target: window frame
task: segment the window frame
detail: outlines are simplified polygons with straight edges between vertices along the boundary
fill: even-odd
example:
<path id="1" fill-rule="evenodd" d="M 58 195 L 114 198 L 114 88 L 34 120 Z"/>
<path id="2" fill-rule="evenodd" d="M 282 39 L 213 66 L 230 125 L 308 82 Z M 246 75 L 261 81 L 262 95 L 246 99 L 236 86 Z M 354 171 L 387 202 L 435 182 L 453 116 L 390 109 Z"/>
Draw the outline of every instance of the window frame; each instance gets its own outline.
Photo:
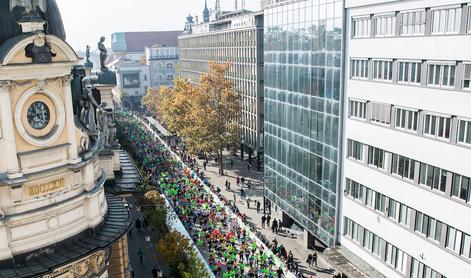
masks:
<path id="1" fill-rule="evenodd" d="M 406 84 L 410 85 L 419 86 L 422 84 L 422 80 L 423 62 L 418 60 L 398 60 L 396 61 L 397 83 L 400 84 Z M 402 63 L 406 65 L 407 67 L 407 81 L 403 81 L 405 80 L 406 73 L 405 75 L 406 70 L 404 70 L 404 74 L 401 70 L 401 65 Z M 415 66 L 415 79 L 414 77 L 415 82 L 412 81 L 412 68 L 414 64 Z M 417 68 L 421 68 L 418 71 Z M 401 76 L 403 80 L 401 82 Z M 406 67 L 403 68 L 406 69 Z"/>
<path id="2" fill-rule="evenodd" d="M 364 80 L 368 80 L 370 72 L 369 67 L 369 59 L 367 58 L 351 58 L 350 61 L 351 61 L 350 70 L 350 77 L 351 79 Z M 366 66 L 367 67 L 363 67 L 363 63 L 361 62 L 365 62 Z M 362 75 L 361 73 L 365 73 L 367 75 Z"/>
<path id="3" fill-rule="evenodd" d="M 358 16 L 352 17 L 352 34 L 351 38 L 355 39 L 358 38 L 369 38 L 371 35 L 371 16 L 367 15 L 363 15 L 365 16 Z M 361 26 L 363 27 L 362 31 L 362 35 L 356 35 L 356 30 L 358 30 L 361 28 L 356 28 L 360 26 L 356 24 L 358 23 L 356 22 L 363 22 Z M 365 28 L 365 22 L 367 23 L 366 26 L 366 34 L 363 34 L 363 31 L 365 31 L 364 26 Z"/>
<path id="4" fill-rule="evenodd" d="M 397 17 L 395 13 L 385 13 L 383 14 L 375 14 L 371 19 L 373 22 L 374 31 L 372 36 L 380 38 L 385 37 L 394 37 L 396 34 L 397 21 Z M 378 24 L 380 25 L 380 29 L 378 29 Z M 392 26 L 388 26 L 389 22 Z M 392 33 L 388 33 L 388 31 L 392 31 Z M 391 21 L 389 21 L 389 18 L 391 18 Z M 382 26 L 384 22 L 385 26 Z M 384 33 L 379 33 L 382 32 Z"/>
<path id="5" fill-rule="evenodd" d="M 372 80 L 376 81 L 392 83 L 393 82 L 394 70 L 394 61 L 391 59 L 372 59 Z M 388 70 L 386 73 L 386 65 L 388 65 Z M 379 70 L 375 67 L 378 65 L 379 66 Z"/>
<path id="6" fill-rule="evenodd" d="M 422 135 L 426 137 L 433 138 L 440 140 L 449 141 L 451 138 L 452 129 L 452 125 L 453 119 L 451 115 L 443 115 L 429 112 L 425 112 L 423 116 L 423 122 Z M 443 131 L 441 135 L 440 135 L 441 118 L 443 118 Z M 448 127 L 448 138 L 446 135 L 446 127 Z M 427 120 L 428 122 L 430 124 L 427 124 Z M 445 136 L 440 136 L 443 135 Z"/>
<path id="7" fill-rule="evenodd" d="M 431 23 L 431 27 L 430 32 L 432 36 L 443 35 L 449 35 L 458 34 L 460 33 L 461 23 L 461 16 L 463 12 L 461 5 L 449 5 L 451 6 L 447 6 L 437 7 L 431 8 L 431 17 L 430 19 Z M 454 21 L 455 19 L 454 24 L 458 22 L 457 31 L 448 31 L 448 27 L 449 27 L 448 23 L 449 15 L 450 10 L 459 10 L 460 12 L 458 17 L 456 17 L 457 12 L 456 14 L 455 12 Z M 443 23 L 441 18 L 439 18 L 438 25 L 438 27 L 439 31 L 434 31 L 434 28 L 436 12 L 438 12 L 440 17 L 441 17 L 444 11 L 446 11 L 445 20 L 444 18 Z M 441 23 L 445 24 L 445 26 L 440 27 Z M 443 29 L 443 31 L 439 30 Z"/>
<path id="8" fill-rule="evenodd" d="M 459 174 L 453 173 L 451 194 L 452 198 L 455 198 L 460 200 L 463 202 L 467 203 L 471 203 L 471 177 L 464 176 Z M 467 190 L 466 194 L 465 199 L 462 198 L 463 190 L 466 186 L 466 190 Z M 467 181 L 467 186 L 466 184 L 466 179 Z"/>
<path id="9" fill-rule="evenodd" d="M 367 117 L 368 105 L 368 101 L 364 100 L 353 99 L 349 99 L 349 110 L 348 112 L 349 118 L 352 118 L 366 121 Z M 356 115 L 360 113 L 360 116 Z M 362 106 L 363 110 L 361 108 Z M 360 112 L 363 111 L 363 113 Z"/>
<path id="10" fill-rule="evenodd" d="M 456 84 L 456 82 L 457 66 L 455 62 L 442 62 L 428 61 L 426 64 L 426 68 L 427 72 L 426 77 L 426 85 L 430 87 L 440 88 L 451 89 L 455 88 Z M 448 85 L 444 84 L 445 74 L 445 69 L 446 67 L 453 67 L 454 74 L 453 79 L 450 73 L 447 77 L 448 83 L 451 83 L 452 78 L 453 80 L 453 85 Z M 433 66 L 435 70 L 433 72 L 433 81 L 434 82 L 430 83 L 430 72 L 431 74 L 430 67 Z M 436 68 L 439 67 L 438 78 L 438 84 L 436 84 L 436 79 L 437 77 Z M 447 72 L 451 73 L 451 68 Z"/>
<path id="11" fill-rule="evenodd" d="M 374 168 L 381 169 L 385 170 L 387 168 L 386 163 L 387 159 L 386 158 L 387 153 L 385 150 L 372 146 L 368 146 L 368 152 L 367 165 Z"/>
<path id="12" fill-rule="evenodd" d="M 403 130 L 404 131 L 413 133 L 417 133 L 419 129 L 420 111 L 416 109 L 413 109 L 402 107 L 397 106 L 393 108 L 395 108 L 394 119 L 394 127 L 397 129 Z M 407 128 L 411 125 L 412 129 Z"/>
<path id="13" fill-rule="evenodd" d="M 471 62 L 464 62 L 463 65 L 463 70 L 461 83 L 461 87 L 462 89 L 467 91 L 471 91 Z M 469 83 L 468 87 L 465 87 L 463 83 L 467 81 Z M 471 23 L 471 6 L 470 8 L 469 20 Z M 469 68 L 469 74 L 470 75 L 466 76 L 466 69 Z"/>
<path id="14" fill-rule="evenodd" d="M 399 14 L 401 15 L 399 25 L 399 36 L 402 37 L 421 36 L 425 35 L 425 31 L 427 22 L 426 17 L 426 13 L 425 9 L 419 9 L 417 10 L 413 10 L 401 11 Z M 407 22 L 407 24 L 404 24 L 404 16 L 407 15 L 412 14 L 413 12 L 413 19 L 414 23 Z M 417 13 L 421 13 L 421 16 L 423 16 L 423 24 L 421 20 L 418 25 L 416 17 Z M 408 25 L 412 27 L 412 31 L 411 33 L 407 32 L 403 32 L 406 25 L 409 29 Z M 422 30 L 418 32 L 415 31 L 417 25 L 418 27 L 419 25 L 419 30 Z M 409 17 L 407 20 L 409 21 Z"/>
<path id="15" fill-rule="evenodd" d="M 460 144 L 464 145 L 471 146 L 471 121 L 470 119 L 462 118 L 457 118 L 458 122 L 458 124 L 457 129 L 458 127 L 457 134 L 457 143 Z M 462 125 L 463 124 L 465 125 L 462 131 Z M 464 133 L 463 136 L 461 136 L 462 134 L 462 132 Z M 463 138 L 463 141 L 462 142 L 461 137 Z"/>
<path id="16" fill-rule="evenodd" d="M 393 153 L 392 155 L 391 164 L 391 174 L 408 180 L 412 181 L 414 180 L 416 175 L 415 171 L 416 161 L 413 159 Z M 401 163 L 402 165 L 402 173 L 400 173 L 401 167 Z M 409 169 L 406 171 L 406 167 L 407 168 Z"/>

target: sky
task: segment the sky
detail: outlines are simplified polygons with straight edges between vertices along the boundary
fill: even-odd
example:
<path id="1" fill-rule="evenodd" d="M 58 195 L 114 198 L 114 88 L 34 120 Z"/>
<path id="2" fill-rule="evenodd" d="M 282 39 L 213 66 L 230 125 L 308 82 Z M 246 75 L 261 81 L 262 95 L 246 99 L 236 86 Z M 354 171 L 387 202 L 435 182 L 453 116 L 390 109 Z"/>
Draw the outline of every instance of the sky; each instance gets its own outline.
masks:
<path id="1" fill-rule="evenodd" d="M 202 11 L 204 7 L 204 0 L 82 0 L 78 1 L 68 0 L 56 0 L 60 9 L 64 23 L 68 43 L 77 51 L 85 51 L 86 45 L 90 45 L 93 51 L 97 48 L 97 44 L 101 36 L 106 36 L 106 45 L 110 47 L 111 34 L 115 32 L 138 31 L 150 31 L 183 30 L 186 18 L 190 12 L 193 16 L 198 15 L 200 22 L 202 19 Z M 260 0 L 245 0 L 246 4 L 246 9 L 253 10 L 259 10 L 260 6 Z M 221 0 L 221 10 L 233 10 L 235 0 Z M 215 0 L 208 0 L 208 8 L 214 8 Z"/>

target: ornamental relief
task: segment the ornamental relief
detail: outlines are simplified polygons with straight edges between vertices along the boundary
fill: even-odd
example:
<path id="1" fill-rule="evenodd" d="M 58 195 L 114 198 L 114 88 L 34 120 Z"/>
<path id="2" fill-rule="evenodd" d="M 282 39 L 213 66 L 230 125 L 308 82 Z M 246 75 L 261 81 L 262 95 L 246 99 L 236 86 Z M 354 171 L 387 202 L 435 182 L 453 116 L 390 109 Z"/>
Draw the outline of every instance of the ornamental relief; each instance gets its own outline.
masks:
<path id="1" fill-rule="evenodd" d="M 56 270 L 52 273 L 40 277 L 43 278 L 53 278 L 61 276 L 67 273 L 71 275 L 75 278 L 86 278 L 99 276 L 106 270 L 108 262 L 110 258 L 110 249 L 109 249 L 99 251 L 88 257 L 65 267 L 61 269 Z"/>

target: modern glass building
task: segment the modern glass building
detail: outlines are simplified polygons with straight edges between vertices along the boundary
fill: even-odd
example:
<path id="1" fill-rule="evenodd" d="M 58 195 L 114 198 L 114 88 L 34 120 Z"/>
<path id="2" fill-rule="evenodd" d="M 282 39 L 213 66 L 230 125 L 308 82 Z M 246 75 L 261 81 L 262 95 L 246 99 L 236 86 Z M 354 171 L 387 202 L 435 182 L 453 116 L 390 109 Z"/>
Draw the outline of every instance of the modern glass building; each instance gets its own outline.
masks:
<path id="1" fill-rule="evenodd" d="M 264 91 L 265 121 L 264 127 L 265 167 L 266 183 L 265 196 L 283 210 L 283 217 L 287 216 L 302 226 L 310 237 L 314 237 L 329 246 L 337 243 L 337 218 L 339 199 L 339 171 L 341 132 L 341 85 L 343 6 L 342 1 L 320 0 L 292 1 L 267 0 L 262 3 L 265 11 L 265 49 L 264 53 L 265 65 L 265 87 Z"/>

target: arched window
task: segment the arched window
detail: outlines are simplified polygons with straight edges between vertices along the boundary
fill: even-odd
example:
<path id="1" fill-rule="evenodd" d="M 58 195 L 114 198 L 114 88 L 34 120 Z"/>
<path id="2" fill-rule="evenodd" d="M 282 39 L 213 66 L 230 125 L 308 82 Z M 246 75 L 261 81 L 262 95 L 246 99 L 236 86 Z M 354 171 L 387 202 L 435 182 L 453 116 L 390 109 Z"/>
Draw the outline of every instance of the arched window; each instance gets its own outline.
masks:
<path id="1" fill-rule="evenodd" d="M 173 69 L 174 66 L 173 63 L 167 63 L 166 67 L 168 68 L 166 69 Z"/>
<path id="2" fill-rule="evenodd" d="M 167 75 L 167 82 L 172 82 L 174 78 L 174 76 L 172 75 Z"/>

